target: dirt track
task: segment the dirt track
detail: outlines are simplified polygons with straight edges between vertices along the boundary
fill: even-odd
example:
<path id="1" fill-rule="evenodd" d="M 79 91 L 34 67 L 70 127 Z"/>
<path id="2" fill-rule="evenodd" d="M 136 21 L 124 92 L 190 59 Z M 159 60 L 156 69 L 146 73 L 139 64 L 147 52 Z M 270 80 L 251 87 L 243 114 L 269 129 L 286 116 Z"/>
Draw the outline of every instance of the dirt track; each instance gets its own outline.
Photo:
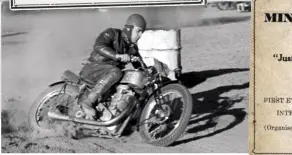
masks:
<path id="1" fill-rule="evenodd" d="M 172 146 L 167 148 L 154 147 L 141 143 L 138 132 L 125 138 L 126 143 L 120 143 L 114 140 L 90 138 L 75 140 L 55 135 L 42 136 L 38 137 L 28 131 L 26 126 L 27 114 L 29 107 L 38 94 L 46 88 L 48 84 L 58 80 L 62 72 L 67 69 L 78 72 L 81 66 L 81 60 L 87 57 L 92 47 L 94 39 L 99 32 L 108 26 L 121 27 L 125 18 L 128 14 L 138 10 L 130 9 L 121 13 L 119 9 L 103 14 L 96 10 L 82 11 L 78 12 L 74 11 L 45 11 L 34 13 L 13 14 L 6 12 L 2 12 L 2 98 L 1 104 L 2 108 L 1 118 L 2 128 L 1 142 L 2 146 L 2 152 L 96 152 L 128 152 L 132 153 L 137 152 L 226 152 L 247 153 L 248 136 L 247 124 L 249 76 L 249 61 L 250 19 L 249 14 L 234 12 L 236 11 L 219 12 L 215 9 L 195 9 L 189 8 L 183 13 L 176 9 L 175 15 L 180 15 L 181 19 L 172 20 L 169 9 L 151 11 L 139 10 L 142 14 L 146 14 L 151 27 L 182 27 L 182 63 L 185 81 L 185 85 L 189 87 L 194 99 L 194 113 L 185 136 L 180 139 Z M 190 15 L 194 17 L 190 20 Z M 111 19 L 120 19 L 114 21 Z"/>

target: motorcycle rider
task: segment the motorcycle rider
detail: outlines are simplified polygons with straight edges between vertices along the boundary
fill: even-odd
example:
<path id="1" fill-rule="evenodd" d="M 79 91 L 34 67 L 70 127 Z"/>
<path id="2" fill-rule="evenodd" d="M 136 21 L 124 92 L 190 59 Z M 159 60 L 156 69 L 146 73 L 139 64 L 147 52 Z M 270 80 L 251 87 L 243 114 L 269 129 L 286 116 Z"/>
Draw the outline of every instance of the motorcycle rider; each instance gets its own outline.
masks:
<path id="1" fill-rule="evenodd" d="M 96 112 L 94 108 L 94 103 L 102 101 L 102 95 L 117 82 L 119 81 L 122 76 L 122 71 L 121 71 L 130 60 L 130 55 L 135 55 L 140 57 L 136 44 L 139 39 L 146 28 L 146 21 L 143 16 L 137 14 L 133 14 L 129 16 L 123 29 L 109 28 L 102 32 L 97 38 L 93 47 L 93 50 L 90 55 L 88 59 L 88 63 L 84 65 L 84 66 L 80 72 L 80 77 L 95 84 L 92 90 L 84 100 L 79 103 L 83 109 L 88 120 L 89 119 L 94 119 Z M 139 63 L 132 63 L 135 68 L 139 67 Z"/>

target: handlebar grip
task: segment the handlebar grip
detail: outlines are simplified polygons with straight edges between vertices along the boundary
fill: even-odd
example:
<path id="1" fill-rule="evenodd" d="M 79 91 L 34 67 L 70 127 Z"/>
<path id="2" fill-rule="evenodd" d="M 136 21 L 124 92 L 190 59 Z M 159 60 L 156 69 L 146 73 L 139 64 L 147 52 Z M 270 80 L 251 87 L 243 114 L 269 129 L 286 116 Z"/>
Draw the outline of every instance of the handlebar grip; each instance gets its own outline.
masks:
<path id="1" fill-rule="evenodd" d="M 131 62 L 135 62 L 139 61 L 139 57 L 135 56 L 131 56 L 130 59 Z M 119 57 L 115 59 L 118 61 L 121 61 L 123 59 Z"/>
<path id="2" fill-rule="evenodd" d="M 117 58 L 117 61 L 121 61 L 122 60 L 119 56 L 119 58 Z"/>
<path id="3" fill-rule="evenodd" d="M 131 56 L 131 60 L 132 62 L 136 62 L 139 61 L 139 57 L 135 56 Z"/>

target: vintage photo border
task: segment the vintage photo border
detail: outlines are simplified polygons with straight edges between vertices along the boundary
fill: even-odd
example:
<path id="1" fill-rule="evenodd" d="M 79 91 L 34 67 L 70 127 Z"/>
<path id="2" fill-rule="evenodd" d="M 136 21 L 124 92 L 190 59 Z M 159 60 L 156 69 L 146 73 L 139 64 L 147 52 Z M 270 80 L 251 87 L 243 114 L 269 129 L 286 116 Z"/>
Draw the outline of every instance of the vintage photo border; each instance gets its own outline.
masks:
<path id="1" fill-rule="evenodd" d="M 291 154 L 292 152 L 285 152 L 287 153 L 282 152 L 278 153 L 279 152 L 255 152 L 256 148 L 256 107 L 255 109 L 256 105 L 256 81 L 255 83 L 256 79 L 256 0 L 253 0 L 253 8 L 254 6 L 253 13 L 254 14 L 253 17 L 253 51 L 253 67 L 254 71 L 253 76 L 253 110 L 254 110 L 251 114 L 253 113 L 254 114 L 252 122 L 253 126 L 253 144 L 252 153 L 257 154 Z"/>
<path id="2" fill-rule="evenodd" d="M 15 5 L 15 0 L 9 0 L 10 5 L 9 5 L 11 10 L 32 10 L 53 9 L 65 9 L 94 8 L 114 8 L 135 7 L 152 7 L 173 6 L 187 6 L 202 5 L 206 5 L 208 0 L 203 0 L 192 2 L 182 2 L 166 3 L 161 2 L 160 4 L 156 3 L 146 3 L 148 2 L 143 3 L 139 3 L 111 4 L 106 3 L 108 4 L 82 3 L 75 3 L 77 4 L 72 3 L 68 3 L 68 5 L 64 4 L 40 4 L 30 5 L 32 4 L 24 5 Z M 256 27 L 255 29 L 256 22 L 255 24 L 256 15 L 254 17 L 253 22 L 254 27 L 253 29 L 254 53 L 254 61 L 253 66 L 254 64 L 254 70 L 255 72 L 256 64 L 255 58 L 256 52 L 255 54 L 256 49 L 255 48 L 256 46 L 255 41 L 256 43 L 255 32 Z M 254 146 L 252 150 L 253 153 L 258 154 L 289 154 L 287 153 L 258 153 L 254 152 L 255 150 L 255 128 L 256 124 L 255 119 L 255 114 L 254 116 L 253 122 L 254 126 Z M 255 79 L 256 73 L 254 72 L 254 89 L 253 87 L 254 93 L 254 114 L 256 110 L 255 107 Z M 254 15 L 255 15 L 256 12 L 256 8 L 255 6 L 256 0 L 254 0 Z"/>
<path id="3" fill-rule="evenodd" d="M 193 2 L 181 0 L 181 2 L 176 2 L 179 0 L 172 0 L 175 2 L 166 2 L 164 1 L 160 2 L 159 0 L 154 2 L 138 2 L 140 3 L 130 2 L 129 3 L 123 2 L 125 3 L 119 2 L 120 3 L 115 2 L 101 3 L 99 4 L 98 2 L 94 3 L 71 3 L 65 4 L 67 3 L 60 4 L 62 3 L 50 4 L 27 4 L 19 5 L 15 4 L 15 0 L 9 0 L 10 4 L 10 9 L 13 10 L 29 10 L 48 9 L 66 9 L 75 8 L 73 9 L 82 8 L 115 8 L 134 7 L 152 7 L 171 6 L 190 6 L 201 5 L 205 5 L 207 4 L 207 0 L 198 0 Z"/>
<path id="4" fill-rule="evenodd" d="M 253 65 L 253 96 L 253 103 L 254 101 L 253 110 L 255 110 L 251 113 L 254 113 L 253 120 L 252 119 L 253 129 L 253 136 L 254 134 L 253 141 L 253 145 L 252 152 L 255 154 L 265 154 L 263 153 L 257 153 L 255 152 L 256 148 L 256 116 L 255 112 L 256 112 L 255 99 L 255 95 L 256 81 L 255 83 L 256 76 L 256 72 L 255 74 L 256 68 L 256 0 L 254 0 L 253 3 L 253 34 Z"/>

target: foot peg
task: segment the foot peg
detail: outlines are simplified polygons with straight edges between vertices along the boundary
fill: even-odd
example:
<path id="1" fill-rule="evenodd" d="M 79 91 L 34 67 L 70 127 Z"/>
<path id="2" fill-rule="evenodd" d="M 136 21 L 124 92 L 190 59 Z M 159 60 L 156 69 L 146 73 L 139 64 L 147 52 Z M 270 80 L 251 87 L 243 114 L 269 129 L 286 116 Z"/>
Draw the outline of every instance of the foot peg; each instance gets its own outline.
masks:
<path id="1" fill-rule="evenodd" d="M 78 118 L 85 118 L 86 114 L 81 110 L 80 110 L 76 112 L 75 117 Z"/>

